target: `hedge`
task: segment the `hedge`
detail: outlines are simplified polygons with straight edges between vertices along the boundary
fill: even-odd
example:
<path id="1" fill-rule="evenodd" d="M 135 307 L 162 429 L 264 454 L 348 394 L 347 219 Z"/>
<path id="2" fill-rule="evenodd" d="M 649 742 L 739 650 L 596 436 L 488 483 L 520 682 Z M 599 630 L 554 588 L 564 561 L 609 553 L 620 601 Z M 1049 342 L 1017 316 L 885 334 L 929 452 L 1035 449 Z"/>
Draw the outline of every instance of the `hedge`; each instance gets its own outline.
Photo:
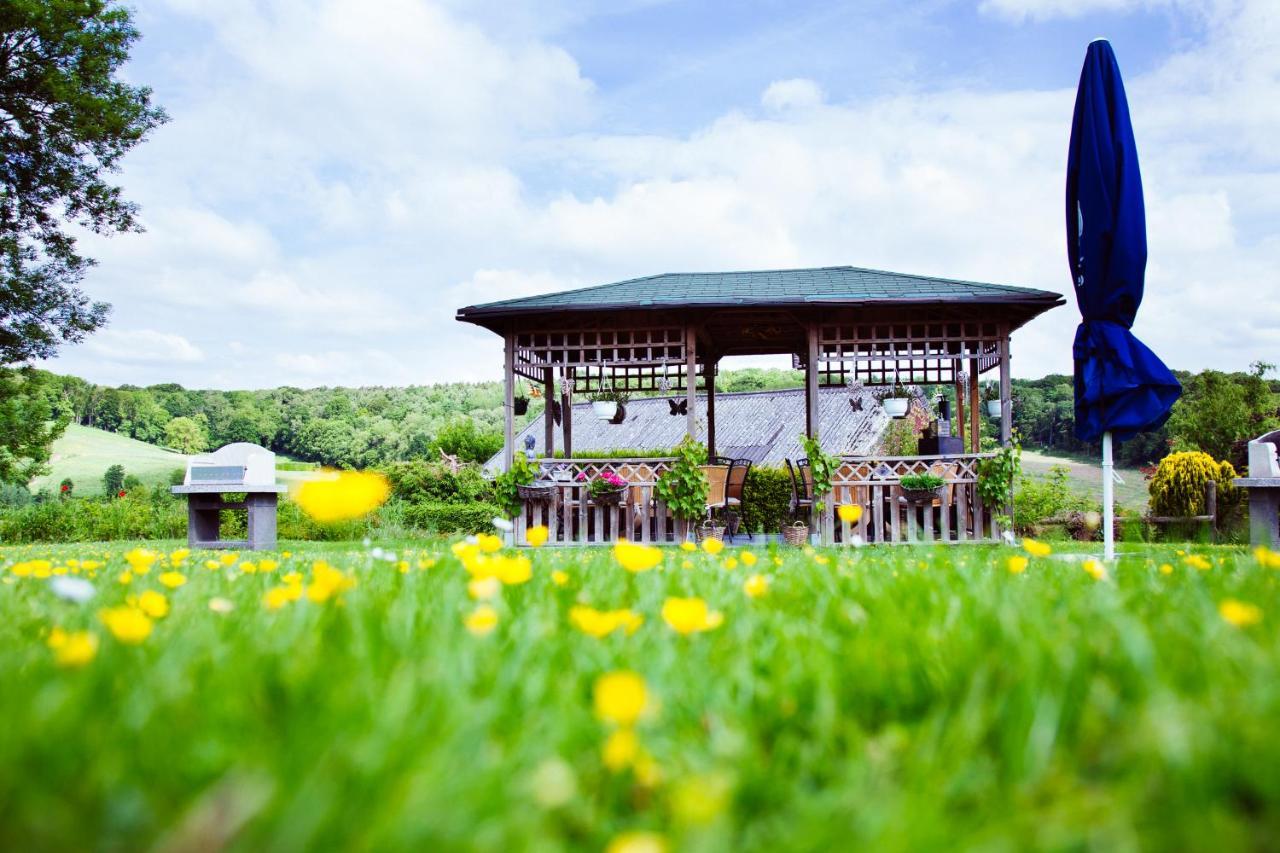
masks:
<path id="1" fill-rule="evenodd" d="M 477 533 L 492 530 L 492 520 L 504 514 L 496 504 L 480 501 L 465 503 L 449 503 L 436 501 L 410 504 L 404 508 L 405 521 L 418 528 L 439 533 Z"/>
<path id="2" fill-rule="evenodd" d="M 785 469 L 753 466 L 749 472 L 744 488 L 743 503 L 743 530 L 757 532 L 776 533 L 784 523 L 789 520 L 792 491 L 789 475 Z"/>

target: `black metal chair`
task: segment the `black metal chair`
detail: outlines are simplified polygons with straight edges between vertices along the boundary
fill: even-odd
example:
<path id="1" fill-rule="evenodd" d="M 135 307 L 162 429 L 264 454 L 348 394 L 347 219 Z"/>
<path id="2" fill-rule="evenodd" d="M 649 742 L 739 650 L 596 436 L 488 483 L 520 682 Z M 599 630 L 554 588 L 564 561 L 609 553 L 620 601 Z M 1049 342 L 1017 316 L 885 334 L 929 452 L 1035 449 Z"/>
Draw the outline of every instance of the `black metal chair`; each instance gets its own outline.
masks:
<path id="1" fill-rule="evenodd" d="M 790 508 L 792 517 L 797 519 L 802 509 L 807 516 L 813 508 L 812 477 L 809 467 L 809 460 L 805 458 L 793 462 L 789 459 L 785 459 L 792 486 L 792 495 Z"/>

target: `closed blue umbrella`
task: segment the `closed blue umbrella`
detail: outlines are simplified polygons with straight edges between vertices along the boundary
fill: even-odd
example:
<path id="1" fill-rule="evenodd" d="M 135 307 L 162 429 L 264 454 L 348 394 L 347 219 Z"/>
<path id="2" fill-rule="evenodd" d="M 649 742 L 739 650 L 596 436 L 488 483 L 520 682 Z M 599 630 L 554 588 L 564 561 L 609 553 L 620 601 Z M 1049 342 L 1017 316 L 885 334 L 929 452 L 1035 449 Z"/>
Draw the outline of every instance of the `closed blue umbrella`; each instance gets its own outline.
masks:
<path id="1" fill-rule="evenodd" d="M 1163 424 L 1181 391 L 1181 385 L 1159 358 L 1130 332 L 1142 299 L 1147 255 L 1144 202 L 1136 148 L 1124 87 L 1113 49 L 1105 39 L 1090 43 L 1080 77 L 1069 147 L 1066 190 L 1066 213 L 1068 256 L 1082 319 L 1074 340 L 1075 432 L 1082 441 L 1102 440 L 1106 557 L 1112 557 L 1112 435 L 1121 440 Z"/>

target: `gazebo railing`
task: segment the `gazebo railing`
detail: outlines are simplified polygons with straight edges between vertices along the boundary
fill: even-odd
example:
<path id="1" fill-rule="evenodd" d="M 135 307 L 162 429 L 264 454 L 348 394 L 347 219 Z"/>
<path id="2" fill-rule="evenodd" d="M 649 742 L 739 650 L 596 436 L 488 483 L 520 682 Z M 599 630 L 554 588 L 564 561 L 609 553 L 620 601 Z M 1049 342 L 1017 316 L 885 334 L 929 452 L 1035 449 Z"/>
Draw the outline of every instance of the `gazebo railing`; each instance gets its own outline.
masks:
<path id="1" fill-rule="evenodd" d="M 822 542 L 843 545 L 861 544 L 944 543 L 998 541 L 1001 534 L 995 518 L 998 510 L 984 505 L 977 488 L 979 461 L 993 454 L 958 454 L 947 456 L 884 457 L 880 456 L 844 456 L 832 479 L 833 487 L 818 518 Z M 899 482 L 904 475 L 938 473 L 946 482 L 940 498 L 919 505 L 905 501 Z M 840 521 L 836 507 L 845 504 L 862 506 L 862 514 L 854 523 Z"/>
<path id="2" fill-rule="evenodd" d="M 550 500 L 525 503 L 515 521 L 515 541 L 517 545 L 528 545 L 527 530 L 535 526 L 545 526 L 548 531 L 547 544 L 566 545 L 608 544 L 623 538 L 633 541 L 658 544 L 677 541 L 677 525 L 666 505 L 654 496 L 656 481 L 669 469 L 674 457 L 645 459 L 542 459 L 538 461 L 540 482 L 554 482 L 553 495 Z M 619 505 L 602 505 L 590 499 L 587 491 L 589 480 L 607 472 L 615 474 L 628 483 Z"/>
<path id="3" fill-rule="evenodd" d="M 948 456 L 843 456 L 833 478 L 833 488 L 816 520 L 823 543 L 839 545 L 868 544 L 993 542 L 1001 539 L 996 509 L 985 505 L 977 489 L 979 461 L 993 454 L 960 454 Z M 644 459 L 539 459 L 540 483 L 554 482 L 550 500 L 526 502 L 515 520 L 515 544 L 528 545 L 527 530 L 540 525 L 548 529 L 547 545 L 576 546 L 610 544 L 621 538 L 655 544 L 678 542 L 678 524 L 664 503 L 654 496 L 654 486 L 675 460 L 670 457 Z M 903 501 L 900 480 L 905 475 L 937 472 L 947 481 L 937 502 L 914 504 Z M 587 491 L 589 480 L 610 471 L 628 482 L 622 501 L 616 506 L 600 504 L 590 499 Z M 843 504 L 859 505 L 863 510 L 857 522 L 840 522 L 835 508 Z"/>

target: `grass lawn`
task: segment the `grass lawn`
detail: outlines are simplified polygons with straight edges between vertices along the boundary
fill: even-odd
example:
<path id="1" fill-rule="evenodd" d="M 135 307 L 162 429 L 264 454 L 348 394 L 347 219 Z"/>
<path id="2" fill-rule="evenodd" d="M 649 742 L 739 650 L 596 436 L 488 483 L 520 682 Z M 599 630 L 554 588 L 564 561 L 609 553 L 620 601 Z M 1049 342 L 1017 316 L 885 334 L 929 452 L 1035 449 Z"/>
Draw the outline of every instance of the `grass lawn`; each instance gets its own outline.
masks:
<path id="1" fill-rule="evenodd" d="M 126 473 L 136 476 L 148 485 L 167 483 L 172 471 L 185 468 L 187 456 L 124 436 L 98 429 L 74 424 L 68 426 L 65 434 L 54 443 L 50 474 L 35 479 L 30 486 L 33 491 L 47 488 L 56 490 L 63 479 L 68 477 L 73 480 L 77 495 L 98 495 L 102 493 L 102 476 L 112 464 L 122 464 Z"/>
<path id="2" fill-rule="evenodd" d="M 1022 461 L 1024 472 L 1033 476 L 1046 476 L 1053 466 L 1063 466 L 1069 469 L 1069 483 L 1074 490 L 1101 502 L 1102 494 L 1101 461 L 1076 455 L 1056 454 L 1041 450 L 1031 450 L 1023 448 Z M 1115 498 L 1117 505 L 1141 512 L 1146 511 L 1148 504 L 1148 485 L 1139 469 L 1116 466 L 1116 472 L 1125 482 L 1115 484 Z"/>
<path id="3" fill-rule="evenodd" d="M 658 569 L 632 574 L 604 549 L 532 551 L 529 580 L 497 587 L 492 622 L 469 595 L 467 570 L 444 542 L 389 544 L 390 557 L 358 545 L 292 544 L 268 573 L 194 553 L 177 568 L 186 583 L 167 588 L 168 556 L 121 584 L 130 545 L 0 547 L 0 849 L 215 849 L 601 849 L 628 831 L 659 832 L 674 850 L 803 849 L 1266 849 L 1280 836 L 1280 575 L 1240 549 L 1196 547 L 1190 559 L 1173 548 L 1129 546 L 1103 579 L 1086 572 L 1082 552 L 1032 557 L 1023 573 L 1009 572 L 1009 548 L 887 549 L 811 553 L 730 548 L 718 556 L 665 549 Z M 164 596 L 169 610 L 137 644 L 125 643 L 103 624 L 101 613 L 147 591 Z M 662 616 L 668 597 L 701 597 L 724 621 L 710 630 L 681 635 Z M 603 610 L 630 609 L 641 621 L 602 637 L 589 636 L 570 622 L 578 602 Z M 78 666 L 60 666 L 48 642 L 53 628 L 93 632 Z M 84 605 L 57 598 L 44 574 L 95 575 L 96 595 Z M 521 581 L 522 562 L 492 558 L 477 570 Z M 597 681 L 621 669 L 643 678 L 644 698 L 630 682 Z M 148 621 L 127 610 L 113 618 L 121 634 Z M 598 683 L 606 717 L 592 708 Z M 177 542 L 144 545 L 166 555 Z"/>

